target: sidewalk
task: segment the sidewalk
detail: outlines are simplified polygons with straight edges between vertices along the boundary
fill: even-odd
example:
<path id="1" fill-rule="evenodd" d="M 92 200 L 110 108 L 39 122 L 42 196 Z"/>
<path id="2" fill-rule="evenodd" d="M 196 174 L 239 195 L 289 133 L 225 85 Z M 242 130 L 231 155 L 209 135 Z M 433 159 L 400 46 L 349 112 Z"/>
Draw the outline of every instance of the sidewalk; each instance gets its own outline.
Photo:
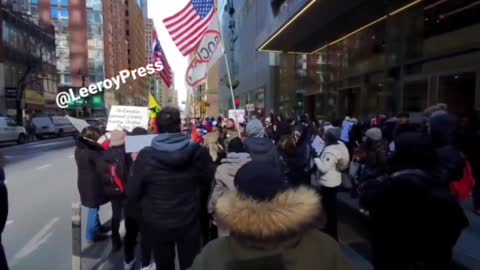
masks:
<path id="1" fill-rule="evenodd" d="M 111 253 L 111 241 L 110 239 L 92 244 L 87 243 L 85 236 L 86 229 L 85 231 L 88 209 L 82 207 L 82 239 L 81 270 L 118 270 L 123 269 L 123 254 L 122 250 L 115 253 Z M 106 204 L 100 208 L 100 217 L 102 224 L 109 223 L 111 216 L 111 208 L 110 204 Z M 124 234 L 124 227 L 122 222 L 120 230 L 123 236 Z"/>
<path id="2" fill-rule="evenodd" d="M 480 270 L 480 216 L 477 216 L 472 213 L 472 204 L 471 200 L 467 200 L 461 204 L 470 222 L 470 226 L 464 230 L 457 243 L 454 249 L 454 260 L 458 263 L 470 270 Z M 351 198 L 349 193 L 345 192 L 340 192 L 338 195 L 338 201 L 343 204 L 357 211 L 359 210 L 359 204 L 358 199 Z"/>

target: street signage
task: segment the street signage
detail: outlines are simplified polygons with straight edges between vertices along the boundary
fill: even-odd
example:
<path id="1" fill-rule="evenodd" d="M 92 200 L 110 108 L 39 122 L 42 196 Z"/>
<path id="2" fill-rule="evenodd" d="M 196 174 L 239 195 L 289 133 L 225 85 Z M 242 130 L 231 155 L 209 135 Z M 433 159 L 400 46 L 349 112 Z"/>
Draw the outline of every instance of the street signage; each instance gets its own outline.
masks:
<path id="1" fill-rule="evenodd" d="M 120 130 L 125 129 L 131 131 L 136 127 L 140 127 L 148 129 L 149 117 L 149 111 L 148 107 L 128 106 L 121 106 L 115 105 L 111 107 L 110 113 L 108 119 L 106 130 L 110 131 L 118 129 Z"/>

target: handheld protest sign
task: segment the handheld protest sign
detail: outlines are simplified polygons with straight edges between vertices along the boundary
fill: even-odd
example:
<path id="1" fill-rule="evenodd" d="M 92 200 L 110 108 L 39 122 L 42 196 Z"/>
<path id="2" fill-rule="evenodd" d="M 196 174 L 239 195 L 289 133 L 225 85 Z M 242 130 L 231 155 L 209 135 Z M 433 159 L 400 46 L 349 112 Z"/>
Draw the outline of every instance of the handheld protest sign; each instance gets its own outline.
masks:
<path id="1" fill-rule="evenodd" d="M 145 147 L 146 147 L 150 146 L 152 141 L 155 136 L 158 136 L 155 134 L 150 134 L 148 135 L 130 135 L 126 137 L 125 144 L 125 152 L 128 153 L 132 153 L 139 152 Z"/>
<path id="2" fill-rule="evenodd" d="M 81 133 L 84 128 L 90 126 L 85 120 L 72 117 L 68 116 L 66 116 L 66 117 L 77 131 L 80 133 Z"/>
<path id="3" fill-rule="evenodd" d="M 136 127 L 140 127 L 148 129 L 149 119 L 149 107 L 125 106 L 121 106 L 115 105 L 111 107 L 108 119 L 106 130 L 111 131 L 117 129 L 121 130 L 125 129 L 130 132 Z"/>

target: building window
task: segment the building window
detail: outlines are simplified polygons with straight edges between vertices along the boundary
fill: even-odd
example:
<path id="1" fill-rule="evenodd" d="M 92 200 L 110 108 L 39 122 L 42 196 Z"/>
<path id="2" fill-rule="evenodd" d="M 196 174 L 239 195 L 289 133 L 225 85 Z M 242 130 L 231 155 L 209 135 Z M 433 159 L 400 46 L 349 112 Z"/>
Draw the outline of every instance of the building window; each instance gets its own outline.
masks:
<path id="1" fill-rule="evenodd" d="M 63 20 L 68 20 L 69 16 L 69 11 L 67 9 L 64 9 L 60 10 L 60 19 Z"/>
<path id="2" fill-rule="evenodd" d="M 34 5 L 38 5 L 38 0 L 31 0 L 31 4 Z"/>
<path id="3" fill-rule="evenodd" d="M 51 18 L 55 20 L 58 20 L 59 18 L 59 10 L 55 8 L 52 8 L 51 11 Z"/>
<path id="4" fill-rule="evenodd" d="M 63 74 L 62 75 L 62 83 L 65 84 L 71 84 L 71 74 L 67 73 Z"/>

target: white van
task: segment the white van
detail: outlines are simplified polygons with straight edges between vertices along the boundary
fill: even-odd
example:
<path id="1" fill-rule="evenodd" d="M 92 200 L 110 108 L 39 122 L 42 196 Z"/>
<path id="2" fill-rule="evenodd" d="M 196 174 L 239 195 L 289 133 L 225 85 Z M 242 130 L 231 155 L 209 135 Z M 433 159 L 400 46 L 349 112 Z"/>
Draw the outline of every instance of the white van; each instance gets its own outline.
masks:
<path id="1" fill-rule="evenodd" d="M 34 118 L 33 116 L 32 121 L 35 127 L 35 135 L 39 138 L 46 136 L 55 136 L 60 137 L 66 134 L 73 134 L 76 130 L 67 118 L 63 116 L 39 116 Z"/>
<path id="2" fill-rule="evenodd" d="M 18 144 L 22 144 L 26 142 L 27 137 L 27 133 L 24 127 L 20 126 L 18 126 L 14 120 L 8 117 L 0 116 L 0 142 L 12 142 L 16 141 Z"/>

